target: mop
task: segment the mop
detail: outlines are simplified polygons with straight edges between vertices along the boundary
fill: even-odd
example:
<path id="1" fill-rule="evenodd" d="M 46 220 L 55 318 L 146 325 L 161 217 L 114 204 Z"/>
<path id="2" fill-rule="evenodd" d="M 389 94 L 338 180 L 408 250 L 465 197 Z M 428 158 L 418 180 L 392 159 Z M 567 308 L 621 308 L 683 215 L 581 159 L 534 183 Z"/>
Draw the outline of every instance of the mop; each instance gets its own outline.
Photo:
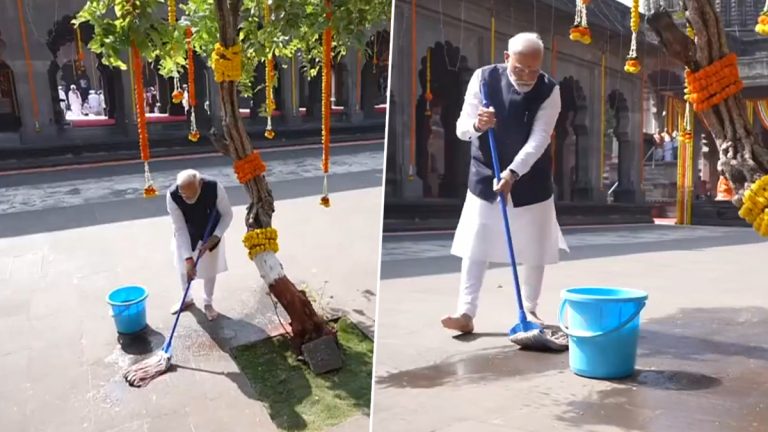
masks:
<path id="1" fill-rule="evenodd" d="M 143 387 L 153 380 L 166 372 L 170 368 L 172 353 L 172 343 L 179 319 L 182 314 L 181 308 L 176 314 L 173 326 L 165 344 L 163 346 L 162 350 L 151 357 L 135 364 L 129 367 L 123 371 L 122 376 L 131 387 Z M 202 242 L 202 245 L 206 243 L 211 234 L 212 227 L 218 213 L 215 208 L 210 216 Z M 184 305 L 191 287 L 192 279 L 189 279 L 183 294 L 180 305 Z M 194 266 L 197 268 L 198 263 L 205 252 L 200 252 L 195 260 Z"/>
<path id="2" fill-rule="evenodd" d="M 522 302 L 521 290 L 512 240 L 510 225 L 506 205 L 506 197 L 500 194 L 499 202 L 505 228 L 507 243 L 513 275 L 517 303 L 519 314 L 519 322 L 509 330 L 509 340 L 523 349 L 534 351 L 564 351 L 568 349 L 567 336 L 559 329 L 553 326 L 545 328 L 528 320 Z M 493 126 L 488 131 L 489 140 L 495 177 L 497 182 L 501 182 L 499 163 Z M 484 108 L 489 108 L 490 104 L 487 98 L 487 83 L 483 82 L 481 86 L 481 94 Z"/>

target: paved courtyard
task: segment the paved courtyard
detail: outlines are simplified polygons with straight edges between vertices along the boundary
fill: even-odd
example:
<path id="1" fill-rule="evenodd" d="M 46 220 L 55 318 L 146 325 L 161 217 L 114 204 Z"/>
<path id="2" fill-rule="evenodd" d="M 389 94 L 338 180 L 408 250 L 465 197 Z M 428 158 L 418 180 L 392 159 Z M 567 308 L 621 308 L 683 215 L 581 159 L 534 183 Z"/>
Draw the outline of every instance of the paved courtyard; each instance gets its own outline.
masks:
<path id="1" fill-rule="evenodd" d="M 387 236 L 384 241 L 378 315 L 373 422 L 374 432 L 522 431 L 655 432 L 690 430 L 700 432 L 761 432 L 768 429 L 768 338 L 764 337 L 768 320 L 768 293 L 762 283 L 768 246 L 750 229 L 651 225 L 564 230 L 573 251 L 560 264 L 547 268 L 540 312 L 547 321 L 554 322 L 561 289 L 577 286 L 612 286 L 643 289 L 649 293 L 648 307 L 643 311 L 636 376 L 630 379 L 612 382 L 579 378 L 568 370 L 568 355 L 520 352 L 506 340 L 506 331 L 515 322 L 512 277 L 508 266 L 496 266 L 487 273 L 474 336 L 455 338 L 440 327 L 439 318 L 455 309 L 460 260 L 449 256 L 450 234 Z"/>
<path id="2" fill-rule="evenodd" d="M 160 348 L 173 320 L 167 309 L 181 294 L 170 256 L 171 229 L 163 198 L 148 200 L 139 197 L 143 179 L 140 165 L 106 167 L 0 178 L 0 330 L 6 337 L 0 349 L 0 430 L 18 432 L 65 431 L 276 431 L 263 404 L 255 399 L 249 384 L 226 351 L 231 347 L 267 337 L 281 329 L 254 264 L 249 261 L 240 240 L 244 232 L 245 194 L 234 181 L 230 161 L 221 157 L 153 163 L 156 185 L 164 191 L 178 170 L 193 166 L 224 181 L 234 206 L 234 221 L 225 238 L 230 271 L 219 278 L 214 302 L 224 316 L 210 324 L 198 308 L 183 314 L 174 343 L 174 369 L 144 389 L 128 389 L 119 376 L 120 369 L 139 355 Z M 332 207 L 324 210 L 318 203 L 322 184 L 319 150 L 303 150 L 287 154 L 265 153 L 277 201 L 274 222 L 282 241 L 279 256 L 293 282 L 320 292 L 334 314 L 343 313 L 373 335 L 380 224 L 370 222 L 380 219 L 382 144 L 336 151 L 335 175 L 330 176 Z M 139 284 L 148 288 L 149 339 L 143 340 L 117 338 L 105 299 L 108 291 L 123 284 Z M 367 423 L 366 417 L 352 419 L 350 425 Z M 197 283 L 192 289 L 199 297 L 202 287 Z"/>

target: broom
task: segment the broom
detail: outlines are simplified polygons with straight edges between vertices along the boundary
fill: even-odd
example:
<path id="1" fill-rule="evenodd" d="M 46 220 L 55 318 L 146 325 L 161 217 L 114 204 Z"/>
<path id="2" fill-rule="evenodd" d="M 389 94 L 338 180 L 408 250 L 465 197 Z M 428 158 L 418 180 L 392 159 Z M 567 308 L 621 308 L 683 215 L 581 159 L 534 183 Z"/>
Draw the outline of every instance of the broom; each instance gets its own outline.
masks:
<path id="1" fill-rule="evenodd" d="M 568 349 L 567 337 L 560 330 L 553 328 L 544 329 L 539 325 L 528 320 L 522 302 L 521 291 L 511 234 L 509 219 L 506 206 L 506 197 L 500 195 L 500 207 L 505 227 L 508 250 L 513 273 L 517 304 L 519 312 L 519 322 L 509 330 L 509 340 L 523 349 L 534 351 L 563 351 Z M 494 172 L 497 183 L 501 181 L 500 174 L 500 169 L 495 139 L 494 128 L 489 128 L 488 133 Z M 490 104 L 487 98 L 487 83 L 483 81 L 480 89 L 484 107 L 489 108 Z"/>
<path id="2" fill-rule="evenodd" d="M 166 372 L 170 368 L 172 353 L 172 343 L 174 336 L 182 311 L 178 310 L 170 333 L 161 351 L 149 358 L 135 364 L 129 367 L 123 371 L 122 376 L 131 387 L 143 387 L 153 380 Z M 204 245 L 207 241 L 211 234 L 212 227 L 218 212 L 215 208 L 210 216 L 202 242 Z M 188 280 L 179 308 L 185 303 L 192 283 L 192 279 Z M 198 254 L 194 264 L 196 269 L 199 261 L 205 252 L 203 251 Z"/>

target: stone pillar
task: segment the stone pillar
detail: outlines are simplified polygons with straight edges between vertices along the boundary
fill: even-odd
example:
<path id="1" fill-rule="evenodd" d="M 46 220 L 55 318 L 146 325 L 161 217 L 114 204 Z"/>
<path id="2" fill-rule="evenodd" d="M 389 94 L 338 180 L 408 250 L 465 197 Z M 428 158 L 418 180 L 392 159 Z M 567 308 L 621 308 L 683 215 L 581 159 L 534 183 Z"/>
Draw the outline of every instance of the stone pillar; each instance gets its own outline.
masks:
<path id="1" fill-rule="evenodd" d="M 616 92 L 609 96 L 609 105 L 615 122 L 614 129 L 614 135 L 618 142 L 618 185 L 614 193 L 614 203 L 639 203 L 640 179 L 640 173 L 639 166 L 643 143 L 639 141 L 641 136 L 640 129 L 642 112 L 630 114 L 628 103 L 623 94 Z M 630 125 L 637 125 L 637 128 L 630 128 Z M 630 122 L 631 116 L 635 122 Z"/>
<path id="2" fill-rule="evenodd" d="M 318 71 L 316 75 L 308 80 L 308 94 L 306 110 L 306 119 L 319 120 L 322 118 L 322 71 Z"/>
<path id="3" fill-rule="evenodd" d="M 119 70 L 115 72 L 117 79 L 114 81 L 117 83 L 115 87 L 116 96 L 115 100 L 117 105 L 115 108 L 115 125 L 123 130 L 126 135 L 131 136 L 137 136 L 138 134 L 135 126 L 136 122 L 134 111 L 135 110 L 131 74 L 130 70 Z"/>
<path id="4" fill-rule="evenodd" d="M 346 120 L 352 123 L 360 123 L 363 118 L 363 114 L 358 96 L 358 84 L 361 78 L 360 73 L 359 55 L 357 51 L 353 52 L 348 52 L 343 61 L 347 68 L 346 79 L 343 84 L 345 86 L 344 93 L 346 97 L 344 112 Z"/>
<path id="5" fill-rule="evenodd" d="M 283 104 L 281 120 L 288 125 L 295 125 L 300 123 L 301 119 L 299 111 L 299 90 L 300 83 L 299 62 L 295 56 L 291 59 L 283 59 L 282 63 L 287 67 L 280 67 L 278 74 L 278 79 L 281 83 L 280 87 L 281 97 Z"/>
<path id="6" fill-rule="evenodd" d="M 54 115 L 48 75 L 48 68 L 50 64 L 50 54 L 42 43 L 33 38 L 28 38 L 31 53 L 32 79 L 36 90 L 35 99 L 39 110 L 38 121 L 40 127 L 36 129 L 33 105 L 33 97 L 23 51 L 20 46 L 11 48 L 12 43 L 8 43 L 7 57 L 14 60 L 6 61 L 15 74 L 15 83 L 21 118 L 21 123 L 20 135 L 22 144 L 30 144 L 34 143 L 56 145 L 57 128 L 53 119 Z M 21 46 L 20 40 L 16 40 Z"/>

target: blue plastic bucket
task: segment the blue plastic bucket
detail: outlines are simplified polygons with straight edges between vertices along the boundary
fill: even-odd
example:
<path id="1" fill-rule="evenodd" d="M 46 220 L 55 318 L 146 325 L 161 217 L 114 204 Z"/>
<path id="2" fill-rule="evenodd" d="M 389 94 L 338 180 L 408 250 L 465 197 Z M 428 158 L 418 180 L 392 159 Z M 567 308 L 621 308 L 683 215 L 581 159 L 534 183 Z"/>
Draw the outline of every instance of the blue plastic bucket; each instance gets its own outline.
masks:
<path id="1" fill-rule="evenodd" d="M 148 296 L 148 292 L 145 288 L 140 286 L 131 285 L 117 288 L 109 293 L 106 300 L 111 307 L 111 315 L 114 319 L 115 325 L 119 334 L 131 334 L 140 332 L 147 326 L 146 313 L 146 300 Z"/>
<path id="2" fill-rule="evenodd" d="M 634 373 L 636 361 L 639 332 L 640 313 L 646 305 L 648 294 L 640 290 L 602 287 L 576 287 L 563 290 L 561 294 L 562 301 L 559 310 L 558 321 L 562 330 L 569 335 L 569 360 L 570 368 L 575 374 L 589 378 L 606 379 L 618 379 L 630 376 Z M 562 321 L 567 317 L 567 322 Z"/>

